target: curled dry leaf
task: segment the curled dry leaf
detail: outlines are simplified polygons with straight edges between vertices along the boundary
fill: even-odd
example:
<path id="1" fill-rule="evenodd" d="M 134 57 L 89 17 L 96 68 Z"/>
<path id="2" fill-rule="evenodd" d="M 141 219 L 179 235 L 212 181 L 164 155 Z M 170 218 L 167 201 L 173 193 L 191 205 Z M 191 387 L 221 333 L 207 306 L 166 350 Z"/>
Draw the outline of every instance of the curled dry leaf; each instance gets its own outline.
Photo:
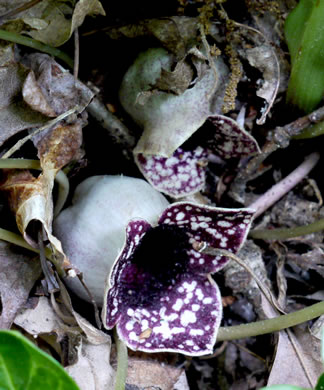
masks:
<path id="1" fill-rule="evenodd" d="M 28 71 L 25 67 L 17 62 L 14 55 L 13 44 L 0 48 L 0 63 L 1 67 L 0 74 L 0 146 L 9 138 L 19 132 L 28 128 L 40 125 L 44 123 L 46 119 L 45 117 L 29 108 L 23 101 L 20 96 L 24 81 L 27 75 Z"/>
<path id="2" fill-rule="evenodd" d="M 6 26 L 10 31 L 23 32 L 40 41 L 54 47 L 60 46 L 70 38 L 74 30 L 80 26 L 87 15 L 105 15 L 104 10 L 99 0 L 80 0 L 76 2 L 74 9 L 70 6 L 70 2 L 55 0 L 43 0 L 30 8 L 16 15 L 15 19 L 6 22 Z M 18 0 L 9 4 L 5 8 L 7 12 L 27 2 Z"/>
<path id="3" fill-rule="evenodd" d="M 253 28 L 243 24 L 235 23 L 238 28 L 239 38 L 236 43 L 238 51 L 242 58 L 247 59 L 250 65 L 260 71 L 263 76 L 263 80 L 256 93 L 260 98 L 264 99 L 264 105 L 261 111 L 261 117 L 257 120 L 257 124 L 262 125 L 266 120 L 266 118 L 274 102 L 279 88 L 280 80 L 280 69 L 278 60 L 275 52 L 271 44 L 261 32 Z M 254 47 L 251 47 L 251 40 L 254 44 Z"/>
<path id="4" fill-rule="evenodd" d="M 74 312 L 75 318 L 78 318 L 78 323 L 83 325 L 79 331 L 66 325 L 53 309 L 47 297 L 40 297 L 35 308 L 23 310 L 15 319 L 15 324 L 22 328 L 27 332 L 33 336 L 42 336 L 46 341 L 48 335 L 55 334 L 57 338 L 57 343 L 64 338 L 68 340 L 69 346 L 69 350 L 77 350 L 67 357 L 70 365 L 66 367 L 67 372 L 76 380 L 81 390 L 112 389 L 112 385 L 114 381 L 114 371 L 109 363 L 111 343 L 110 336 L 93 327 L 88 321 L 81 317 L 78 313 Z M 62 352 L 59 343 L 54 348 L 62 355 Z M 81 337 L 81 331 L 86 335 Z"/>
<path id="5" fill-rule="evenodd" d="M 22 63 L 31 69 L 24 83 L 22 92 L 24 100 L 32 109 L 38 111 L 43 114 L 51 117 L 59 115 L 79 105 L 80 109 L 80 113 L 90 102 L 94 95 L 91 90 L 78 80 L 70 73 L 60 65 L 52 58 L 46 54 L 34 53 L 24 57 Z"/>
<path id="6" fill-rule="evenodd" d="M 33 231 L 31 223 L 37 221 L 44 227 L 48 238 L 51 243 L 56 258 L 61 267 L 66 268 L 70 268 L 70 263 L 63 252 L 61 244 L 51 233 L 51 227 L 53 212 L 52 196 L 51 193 L 52 189 L 48 181 L 42 174 L 37 179 L 28 171 L 19 171 L 11 170 L 6 173 L 5 181 L 0 185 L 0 190 L 6 192 L 8 197 L 10 206 L 15 215 L 18 228 L 27 242 L 33 247 L 38 248 L 37 237 Z"/>
<path id="7" fill-rule="evenodd" d="M 41 269 L 39 261 L 30 257 L 30 256 L 15 251 L 15 247 L 0 240 L 0 300 L 1 304 L 0 327 L 1 329 L 10 328 L 18 312 L 26 302 L 29 295 L 30 291 L 41 273 Z"/>
<path id="8" fill-rule="evenodd" d="M 59 126 L 48 132 L 37 142 L 40 160 L 43 172 L 37 179 L 29 171 L 7 171 L 7 176 L 0 188 L 8 194 L 11 208 L 15 213 L 17 225 L 27 242 L 34 247 L 38 247 L 37 241 L 31 231 L 31 223 L 37 221 L 41 223 L 53 248 L 55 256 L 63 268 L 70 267 L 70 263 L 63 252 L 60 241 L 52 235 L 51 230 L 53 215 L 53 210 L 52 191 L 56 174 L 60 169 L 74 158 L 78 154 L 82 139 L 80 122 L 67 126 Z"/>

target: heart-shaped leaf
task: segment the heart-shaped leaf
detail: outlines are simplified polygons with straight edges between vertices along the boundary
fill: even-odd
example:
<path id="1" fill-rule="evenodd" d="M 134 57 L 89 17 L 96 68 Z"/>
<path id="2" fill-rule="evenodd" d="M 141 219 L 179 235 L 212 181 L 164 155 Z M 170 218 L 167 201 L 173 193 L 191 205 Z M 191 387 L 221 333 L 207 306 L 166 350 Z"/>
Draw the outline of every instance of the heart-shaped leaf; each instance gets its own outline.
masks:
<path id="1" fill-rule="evenodd" d="M 26 338 L 18 332 L 3 330 L 0 333 L 0 385 L 1 389 L 19 390 L 41 390 L 45 389 L 50 390 L 79 390 L 78 386 L 74 382 L 59 363 L 50 356 L 39 349 Z"/>

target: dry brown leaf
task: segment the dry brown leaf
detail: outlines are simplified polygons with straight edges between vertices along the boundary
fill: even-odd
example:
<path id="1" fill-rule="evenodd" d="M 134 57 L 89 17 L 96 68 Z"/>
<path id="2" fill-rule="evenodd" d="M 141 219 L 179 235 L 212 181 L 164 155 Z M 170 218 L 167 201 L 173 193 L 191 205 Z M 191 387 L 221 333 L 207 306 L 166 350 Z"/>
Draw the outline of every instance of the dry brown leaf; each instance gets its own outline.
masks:
<path id="1" fill-rule="evenodd" d="M 123 26 L 119 28 L 112 28 L 107 31 L 110 38 L 115 39 L 120 39 L 124 37 L 131 38 L 148 35 L 152 35 L 160 41 L 161 45 L 176 56 L 178 60 L 184 57 L 187 53 L 189 49 L 197 44 L 199 32 L 199 23 L 198 18 L 182 16 L 172 16 L 174 17 L 144 20 L 134 24 Z"/>
<path id="2" fill-rule="evenodd" d="M 90 102 L 94 95 L 91 90 L 78 80 L 70 73 L 60 65 L 52 58 L 45 54 L 35 53 L 24 57 L 22 62 L 31 70 L 24 83 L 22 92 L 24 100 L 27 104 L 35 110 L 40 112 L 48 116 L 54 116 L 59 115 L 79 105 L 81 112 Z"/>
<path id="3" fill-rule="evenodd" d="M 83 340 L 78 349 L 78 359 L 76 363 L 65 368 L 69 374 L 76 382 L 81 390 L 110 390 L 114 389 L 115 373 L 109 362 L 110 356 L 110 343 L 95 345 Z"/>
<path id="4" fill-rule="evenodd" d="M 0 47 L 0 130 L 0 146 L 9 138 L 22 130 L 43 124 L 47 118 L 29 108 L 22 100 L 20 95 L 23 84 L 28 72 L 26 68 L 20 64 L 16 62 L 14 54 L 13 46 L 10 45 L 5 47 Z"/>
<path id="5" fill-rule="evenodd" d="M 30 256 L 15 251 L 16 248 L 9 244 L 2 241 L 0 241 L 0 299 L 1 305 L 0 328 L 10 328 L 18 312 L 26 302 L 30 291 L 41 273 L 41 269 L 39 261 L 30 257 Z"/>
<path id="6" fill-rule="evenodd" d="M 319 352 L 312 340 L 313 337 L 309 331 L 304 328 L 303 331 L 294 334 L 291 330 L 278 332 L 278 342 L 276 348 L 275 358 L 271 370 L 267 385 L 286 384 L 298 386 L 303 388 L 316 387 L 317 379 L 323 370 Z M 262 306 L 269 319 L 277 316 L 277 314 L 266 299 L 262 296 Z"/>
<path id="7" fill-rule="evenodd" d="M 66 327 L 59 317 L 55 313 L 47 297 L 42 296 L 38 300 L 37 305 L 31 309 L 26 309 L 20 312 L 16 317 L 14 321 L 15 324 L 22 328 L 28 333 L 33 336 L 37 336 L 41 334 L 46 334 L 55 333 L 61 338 L 65 332 Z"/>
<path id="8" fill-rule="evenodd" d="M 53 215 L 52 192 L 52 186 L 50 182 L 43 174 L 37 178 L 33 177 L 29 171 L 22 171 L 8 170 L 6 179 L 0 187 L 1 190 L 6 192 L 8 196 L 11 209 L 15 213 L 17 225 L 25 240 L 33 247 L 38 248 L 37 239 L 33 231 L 33 227 L 35 227 L 35 222 L 39 222 L 43 227 L 51 244 L 57 261 L 64 268 L 69 268 L 70 264 L 63 251 L 60 241 L 51 234 L 51 227 Z"/>
<path id="9" fill-rule="evenodd" d="M 128 369 L 127 384 L 135 386 L 141 389 L 144 388 L 158 388 L 162 390 L 189 390 L 189 387 L 183 369 L 175 367 L 166 363 L 162 364 L 158 361 L 147 360 L 143 358 L 130 357 L 128 363 Z M 181 388 L 179 385 L 180 382 Z"/>
<path id="10" fill-rule="evenodd" d="M 264 105 L 261 111 L 261 115 L 257 122 L 260 125 L 264 123 L 269 112 L 274 102 L 278 92 L 280 81 L 280 69 L 278 60 L 275 52 L 271 44 L 263 34 L 258 30 L 243 24 L 235 23 L 239 30 L 240 39 L 238 39 L 238 52 L 243 58 L 247 59 L 251 66 L 259 70 L 262 74 L 263 79 L 261 85 L 257 90 L 256 95 L 263 99 L 264 99 Z M 254 47 L 250 46 L 253 41 Z"/>
<path id="11" fill-rule="evenodd" d="M 43 226 L 54 251 L 54 254 L 63 268 L 70 267 L 70 264 L 63 251 L 61 244 L 57 238 L 52 235 L 53 206 L 52 193 L 55 176 L 60 169 L 74 158 L 78 157 L 82 138 L 82 130 L 80 121 L 74 124 L 66 126 L 59 126 L 44 133 L 35 141 L 38 147 L 40 161 L 43 172 L 37 179 L 29 171 L 7 171 L 7 177 L 0 187 L 2 190 L 7 192 L 11 209 L 14 211 L 18 228 L 28 243 L 37 248 L 38 244 L 34 234 L 31 233 L 32 226 L 37 220 Z"/>

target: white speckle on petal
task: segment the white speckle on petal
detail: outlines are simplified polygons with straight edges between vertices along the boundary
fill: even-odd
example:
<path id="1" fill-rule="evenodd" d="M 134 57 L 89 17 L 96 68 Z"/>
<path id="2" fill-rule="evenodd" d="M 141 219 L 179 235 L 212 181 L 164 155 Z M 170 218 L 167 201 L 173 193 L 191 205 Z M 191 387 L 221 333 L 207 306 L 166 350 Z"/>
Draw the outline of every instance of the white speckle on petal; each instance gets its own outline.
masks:
<path id="1" fill-rule="evenodd" d="M 178 221 L 183 219 L 185 216 L 186 215 L 182 212 L 179 212 L 176 216 L 176 220 Z"/>
<path id="2" fill-rule="evenodd" d="M 211 297 L 207 297 L 203 299 L 203 304 L 209 304 L 213 302 L 211 301 L 213 301 Z"/>
<path id="3" fill-rule="evenodd" d="M 198 311 L 200 309 L 200 305 L 196 304 L 193 304 L 191 307 L 194 312 Z"/>
<path id="4" fill-rule="evenodd" d="M 197 296 L 198 300 L 203 300 L 204 296 L 201 289 L 197 289 L 195 292 L 196 296 Z"/>
<path id="5" fill-rule="evenodd" d="M 181 324 L 181 325 L 185 327 L 186 326 L 190 323 L 195 323 L 197 321 L 197 317 L 196 316 L 192 311 L 186 310 L 181 314 L 180 320 Z"/>
<path id="6" fill-rule="evenodd" d="M 127 328 L 125 329 L 129 331 L 133 330 L 134 326 L 134 323 L 130 321 L 128 323 L 127 321 L 125 328 Z"/>
<path id="7" fill-rule="evenodd" d="M 183 283 L 183 287 L 188 291 L 186 292 L 190 292 L 194 291 L 195 287 L 196 289 L 197 283 L 196 281 L 192 281 L 190 284 L 186 282 Z"/>
<path id="8" fill-rule="evenodd" d="M 202 336 L 204 334 L 203 330 L 199 329 L 191 329 L 189 332 L 190 335 L 193 336 Z"/>
<path id="9" fill-rule="evenodd" d="M 129 339 L 134 341 L 138 341 L 138 337 L 135 332 L 130 332 L 129 337 Z"/>
<path id="10" fill-rule="evenodd" d="M 177 299 L 175 304 L 172 307 L 173 310 L 178 311 L 182 308 L 183 304 L 183 300 L 179 299 Z"/>
<path id="11" fill-rule="evenodd" d="M 233 224 L 227 221 L 218 221 L 217 224 L 218 226 L 225 227 L 231 227 L 232 225 Z"/>

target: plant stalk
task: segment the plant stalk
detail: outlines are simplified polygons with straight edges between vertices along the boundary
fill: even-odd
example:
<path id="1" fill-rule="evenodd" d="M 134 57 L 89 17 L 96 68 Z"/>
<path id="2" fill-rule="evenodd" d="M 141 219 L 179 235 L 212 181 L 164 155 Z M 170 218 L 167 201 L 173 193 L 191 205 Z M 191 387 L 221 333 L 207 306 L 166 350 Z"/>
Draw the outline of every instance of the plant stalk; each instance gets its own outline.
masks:
<path id="1" fill-rule="evenodd" d="M 114 336 L 116 344 L 117 350 L 117 370 L 116 375 L 115 390 L 125 390 L 126 384 L 127 373 L 128 365 L 128 354 L 126 345 L 121 341 L 117 333 L 116 328 L 115 328 L 114 332 Z"/>
<path id="2" fill-rule="evenodd" d="M 218 332 L 217 341 L 226 341 L 256 336 L 279 331 L 302 323 L 318 317 L 324 314 L 324 302 L 320 302 L 318 303 L 292 313 L 281 315 L 277 317 L 269 319 L 236 326 L 226 327 L 221 327 Z"/>

